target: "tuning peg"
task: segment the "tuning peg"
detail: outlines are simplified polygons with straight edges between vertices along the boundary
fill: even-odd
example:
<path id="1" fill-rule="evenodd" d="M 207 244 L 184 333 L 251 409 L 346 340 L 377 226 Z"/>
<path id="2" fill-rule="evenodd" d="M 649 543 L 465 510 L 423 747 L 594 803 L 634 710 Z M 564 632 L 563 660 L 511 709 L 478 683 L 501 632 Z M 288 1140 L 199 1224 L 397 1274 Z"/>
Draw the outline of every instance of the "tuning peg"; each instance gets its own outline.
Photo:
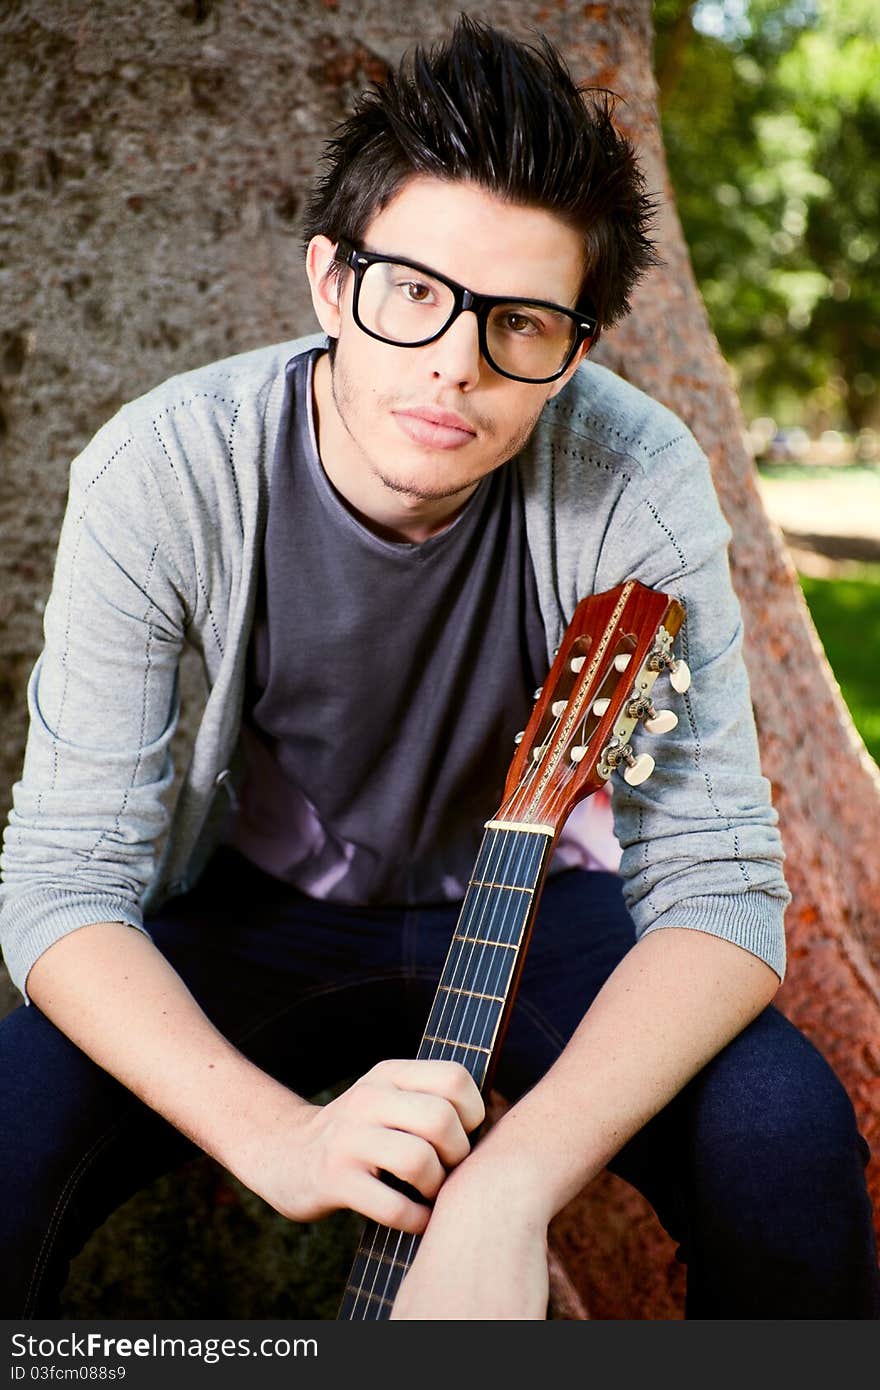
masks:
<path id="1" fill-rule="evenodd" d="M 656 711 L 648 695 L 638 695 L 627 704 L 626 713 L 630 718 L 642 720 L 647 731 L 653 734 L 659 734 L 667 732 L 678 725 L 678 716 L 671 710 Z"/>
<path id="2" fill-rule="evenodd" d="M 625 762 L 627 766 L 623 773 L 624 779 L 628 784 L 635 786 L 646 780 L 654 771 L 655 761 L 650 754 L 644 753 L 636 756 L 628 744 L 621 744 L 615 737 L 602 753 L 602 760 L 612 770 L 619 768 L 621 763 Z"/>
<path id="3" fill-rule="evenodd" d="M 615 670 L 622 672 L 626 670 L 630 663 L 631 659 L 631 654 L 627 653 L 621 653 L 614 658 L 613 665 Z"/>
<path id="4" fill-rule="evenodd" d="M 544 745 L 534 747 L 532 755 L 534 761 L 540 761 L 546 750 Z"/>
<path id="5" fill-rule="evenodd" d="M 573 658 L 570 662 L 570 668 L 573 673 L 579 673 L 582 669 L 586 660 L 586 655 Z"/>
<path id="6" fill-rule="evenodd" d="M 571 760 L 576 763 L 580 762 L 587 753 L 587 745 L 573 746 L 570 753 Z"/>
<path id="7" fill-rule="evenodd" d="M 657 647 L 651 654 L 648 660 L 648 669 L 658 672 L 668 668 L 670 675 L 670 683 L 677 693 L 684 693 L 689 689 L 691 682 L 691 673 L 686 661 L 674 657 L 661 647 Z"/>
<path id="8" fill-rule="evenodd" d="M 519 745 L 522 741 L 524 737 L 524 730 L 520 730 L 515 736 L 513 741 L 515 745 Z"/>
<path id="9" fill-rule="evenodd" d="M 555 718 L 561 718 L 567 707 L 567 701 L 563 700 L 556 700 L 551 706 L 551 712 Z"/>
<path id="10" fill-rule="evenodd" d="M 678 717 L 672 710 L 661 710 L 648 717 L 644 721 L 644 727 L 649 733 L 656 734 L 666 733 L 676 727 L 678 723 Z"/>
<path id="11" fill-rule="evenodd" d="M 623 774 L 625 781 L 632 786 L 637 786 L 649 778 L 655 769 L 655 761 L 650 754 L 644 753 L 637 756 L 633 755 L 627 747 L 624 752 L 624 757 L 628 764 Z"/>
<path id="12" fill-rule="evenodd" d="M 610 699 L 602 697 L 593 702 L 592 713 L 596 716 L 600 718 L 607 712 L 610 704 Z"/>
<path id="13" fill-rule="evenodd" d="M 670 682 L 674 690 L 678 693 L 684 693 L 690 688 L 691 682 L 691 675 L 690 670 L 687 664 L 684 660 L 674 660 L 671 665 L 670 670 Z"/>

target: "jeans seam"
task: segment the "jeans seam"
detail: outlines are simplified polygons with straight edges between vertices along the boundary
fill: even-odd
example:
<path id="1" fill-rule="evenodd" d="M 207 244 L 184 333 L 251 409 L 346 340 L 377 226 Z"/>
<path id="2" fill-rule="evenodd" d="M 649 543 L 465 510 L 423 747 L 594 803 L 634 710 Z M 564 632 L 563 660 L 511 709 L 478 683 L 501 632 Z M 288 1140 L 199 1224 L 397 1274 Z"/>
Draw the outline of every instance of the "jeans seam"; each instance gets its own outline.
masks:
<path id="1" fill-rule="evenodd" d="M 36 1298 L 40 1282 L 43 1278 L 62 1217 L 69 1207 L 75 1191 L 85 1172 L 118 1129 L 115 1123 L 110 1129 L 106 1130 L 79 1161 L 68 1177 L 59 1195 L 34 1265 L 25 1300 L 22 1316 L 29 1317 L 32 1305 Z"/>

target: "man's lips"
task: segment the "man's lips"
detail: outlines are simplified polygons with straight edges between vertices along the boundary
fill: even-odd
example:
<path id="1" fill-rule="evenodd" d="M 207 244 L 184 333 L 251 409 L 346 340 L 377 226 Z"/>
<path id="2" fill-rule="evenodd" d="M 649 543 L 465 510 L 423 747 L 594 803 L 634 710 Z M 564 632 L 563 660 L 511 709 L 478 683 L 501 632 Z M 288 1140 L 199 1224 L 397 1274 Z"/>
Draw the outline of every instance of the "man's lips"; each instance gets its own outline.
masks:
<path id="1" fill-rule="evenodd" d="M 430 407 L 393 411 L 393 416 L 403 432 L 416 443 L 440 449 L 454 449 L 466 444 L 476 437 L 476 430 L 462 417 L 454 413 Z"/>

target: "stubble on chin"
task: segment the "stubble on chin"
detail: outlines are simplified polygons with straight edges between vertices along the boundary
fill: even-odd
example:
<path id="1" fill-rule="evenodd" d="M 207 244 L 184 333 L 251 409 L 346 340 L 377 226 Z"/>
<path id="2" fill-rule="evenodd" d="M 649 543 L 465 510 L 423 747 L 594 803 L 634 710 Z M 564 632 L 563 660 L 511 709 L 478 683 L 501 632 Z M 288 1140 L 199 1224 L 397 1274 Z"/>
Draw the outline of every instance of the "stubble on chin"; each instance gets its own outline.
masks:
<path id="1" fill-rule="evenodd" d="M 352 426 L 357 414 L 355 403 L 357 395 L 337 350 L 336 359 L 330 366 L 331 393 L 337 415 L 345 431 L 375 478 L 388 490 L 398 495 L 427 502 L 451 499 L 468 493 L 486 476 L 517 455 L 529 440 L 541 415 L 543 406 L 512 436 L 503 441 L 488 461 L 484 460 L 474 475 L 456 481 L 454 486 L 438 483 L 432 485 L 422 474 L 406 478 L 389 474 L 380 460 L 362 444 Z M 401 403 L 396 397 L 377 395 L 370 398 L 378 414 L 389 417 L 395 407 L 400 407 Z M 495 431 L 491 421 L 480 418 L 474 422 L 484 438 L 491 438 Z"/>

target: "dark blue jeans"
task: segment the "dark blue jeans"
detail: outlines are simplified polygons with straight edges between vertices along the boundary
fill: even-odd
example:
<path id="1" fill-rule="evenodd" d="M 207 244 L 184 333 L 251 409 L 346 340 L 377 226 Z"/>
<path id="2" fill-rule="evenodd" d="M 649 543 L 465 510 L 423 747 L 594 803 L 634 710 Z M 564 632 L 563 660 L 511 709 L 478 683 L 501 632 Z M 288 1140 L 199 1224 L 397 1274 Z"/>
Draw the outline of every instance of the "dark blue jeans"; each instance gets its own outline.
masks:
<path id="1" fill-rule="evenodd" d="M 870 1318 L 880 1316 L 880 1283 L 864 1169 L 868 1154 L 844 1089 L 819 1052 L 772 1006 L 734 1040 L 620 1151 L 610 1167 L 645 1195 L 686 1260 L 688 1318 Z M 361 1074 L 379 1059 L 415 1054 L 457 914 L 454 908 L 348 909 L 312 901 L 259 872 L 230 850 L 221 850 L 192 893 L 169 902 L 149 925 L 155 940 L 218 1027 L 253 1061 L 306 1096 Z M 0 1318 L 54 1317 L 71 1260 L 97 1226 L 136 1190 L 195 1154 L 192 1144 L 94 1064 L 34 1007 L 18 1009 L 0 1023 Z M 548 881 L 496 1078 L 497 1088 L 511 1101 L 536 1082 L 558 1055 L 596 993 L 633 941 L 633 929 L 614 875 L 568 871 Z"/>

